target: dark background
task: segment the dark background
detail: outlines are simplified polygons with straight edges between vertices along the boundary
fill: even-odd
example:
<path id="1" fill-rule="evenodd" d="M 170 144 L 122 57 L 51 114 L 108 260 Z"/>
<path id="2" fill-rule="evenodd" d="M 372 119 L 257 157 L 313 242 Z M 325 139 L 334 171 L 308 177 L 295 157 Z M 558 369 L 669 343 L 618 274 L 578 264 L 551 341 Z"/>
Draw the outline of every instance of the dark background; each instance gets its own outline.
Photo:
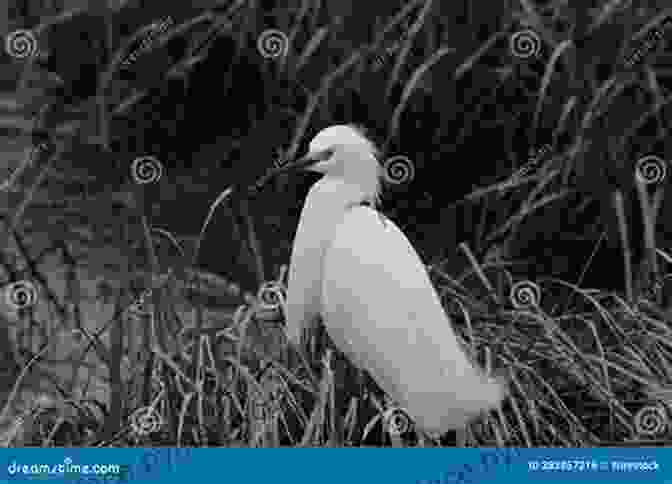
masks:
<path id="1" fill-rule="evenodd" d="M 651 108 L 651 100 L 637 83 L 622 90 L 584 132 L 577 125 L 588 110 L 600 83 L 616 73 L 628 33 L 637 30 L 660 10 L 653 4 L 617 13 L 597 28 L 590 28 L 592 5 L 571 1 L 567 7 L 540 6 L 551 43 L 572 39 L 577 47 L 561 62 L 548 87 L 537 124 L 532 124 L 540 86 L 552 45 L 545 45 L 540 55 L 524 62 L 511 56 L 505 38 L 495 44 L 458 80 L 454 70 L 506 24 L 510 33 L 521 27 L 503 2 L 488 3 L 487 13 L 476 3 L 435 6 L 426 37 L 446 35 L 456 50 L 435 66 L 412 95 L 396 133 L 385 132 L 404 85 L 391 85 L 391 98 L 380 95 L 392 63 L 375 72 L 347 77 L 336 83 L 310 123 L 308 135 L 331 123 L 356 122 L 365 125 L 379 143 L 388 138 L 388 153 L 408 156 L 417 167 L 414 182 L 388 193 L 383 209 L 404 228 L 429 263 L 448 257 L 459 266 L 456 244 L 464 241 L 483 256 L 488 250 L 476 228 L 484 216 L 487 231 L 505 220 L 530 191 L 520 190 L 494 203 L 493 196 L 457 209 L 449 208 L 476 187 L 502 180 L 527 162 L 529 152 L 551 142 L 554 155 L 566 155 L 581 136 L 582 149 L 561 165 L 573 175 L 570 187 L 576 193 L 525 218 L 515 234 L 508 234 L 507 257 L 529 262 L 524 270 L 535 276 L 553 274 L 571 280 L 581 272 L 603 227 L 609 234 L 588 271 L 586 285 L 618 289 L 623 276 L 612 271 L 622 258 L 610 200 L 614 189 L 623 190 L 629 212 L 635 258 L 640 258 L 641 223 L 631 175 L 637 158 L 650 151 L 664 158 L 670 154 L 655 118 L 640 127 L 620 153 L 612 153 L 608 145 Z M 82 138 L 72 144 L 73 165 L 80 156 L 85 169 L 107 186 L 123 183 L 129 160 L 148 153 L 157 157 L 167 168 L 161 183 L 147 188 L 146 207 L 154 224 L 180 234 L 197 234 L 211 201 L 229 184 L 254 178 L 272 164 L 277 149 L 286 148 L 308 97 L 333 61 L 371 39 L 371 26 L 390 18 L 397 6 L 367 8 L 356 12 L 350 2 L 328 3 L 322 14 L 342 18 L 340 31 L 335 30 L 299 76 L 288 73 L 260 56 L 244 22 L 250 22 L 259 31 L 283 20 L 282 8 L 269 1 L 257 18 L 236 18 L 246 33 L 221 34 L 208 44 L 207 54 L 185 73 L 166 76 L 166 72 L 183 56 L 200 29 L 140 58 L 110 89 L 146 89 L 148 94 L 123 117 L 112 119 L 108 151 L 98 155 L 99 145 Z M 295 188 L 265 193 L 255 200 L 233 200 L 234 206 L 220 208 L 203 247 L 202 263 L 219 273 L 229 273 L 251 290 L 261 282 L 245 244 L 230 235 L 243 212 L 252 214 L 262 248 L 265 278 L 287 259 L 288 244 L 306 188 L 314 179 L 285 181 Z M 109 60 L 103 16 L 94 4 L 68 22 L 54 27 L 45 38 L 48 53 L 41 66 L 63 77 L 65 84 L 51 93 L 68 107 L 85 103 L 95 95 L 98 75 Z M 114 47 L 141 26 L 170 16 L 178 24 L 214 3 L 193 6 L 147 1 L 129 2 L 112 14 Z M 36 4 L 8 9 L 14 26 L 29 26 L 45 13 Z M 578 102 L 562 130 L 558 121 L 570 98 Z M 659 218 L 663 248 L 669 216 Z M 411 53 L 420 61 L 428 46 L 415 45 Z M 665 70 L 660 71 L 658 81 L 663 89 L 670 83 Z M 666 122 L 667 108 L 663 108 L 659 120 Z M 62 6 L 54 4 L 45 11 L 55 12 Z M 668 34 L 660 50 L 670 44 Z"/>

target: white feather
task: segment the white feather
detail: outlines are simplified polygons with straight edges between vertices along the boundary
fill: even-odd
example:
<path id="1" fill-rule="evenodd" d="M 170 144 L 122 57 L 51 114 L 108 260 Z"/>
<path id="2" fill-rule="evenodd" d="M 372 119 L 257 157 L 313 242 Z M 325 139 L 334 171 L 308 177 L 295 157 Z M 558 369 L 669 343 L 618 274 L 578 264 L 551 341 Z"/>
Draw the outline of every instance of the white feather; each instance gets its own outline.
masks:
<path id="1" fill-rule="evenodd" d="M 287 331 L 290 340 L 298 344 L 303 330 L 307 329 L 321 314 L 321 282 L 323 278 L 322 270 L 326 248 L 333 238 L 335 228 L 344 216 L 344 200 L 355 200 L 362 197 L 362 191 L 356 186 L 350 185 L 337 178 L 326 176 L 314 184 L 308 194 L 300 218 L 292 249 L 288 280 L 288 291 L 286 307 Z"/>
<path id="2" fill-rule="evenodd" d="M 406 237 L 392 221 L 384 219 L 373 209 L 358 205 L 363 201 L 376 201 L 379 189 L 377 163 L 370 150 L 371 142 L 362 142 L 362 134 L 345 125 L 324 129 L 311 144 L 311 153 L 333 147 L 335 155 L 313 168 L 326 175 L 311 188 L 303 208 L 291 256 L 287 300 L 287 332 L 290 340 L 299 344 L 303 331 L 321 316 L 333 343 L 358 366 L 369 372 L 383 390 L 408 411 L 422 430 L 441 433 L 464 426 L 469 419 L 498 405 L 507 393 L 503 384 L 487 376 L 471 362 L 462 348 L 418 255 Z"/>
<path id="3" fill-rule="evenodd" d="M 370 373 L 379 386 L 411 414 L 417 425 L 426 431 L 442 433 L 463 426 L 471 418 L 498 405 L 505 394 L 504 387 L 498 382 L 489 378 L 470 361 L 460 345 L 422 263 L 409 241 L 393 222 L 388 220 L 383 224 L 374 210 L 366 207 L 356 207 L 346 213 L 343 221 L 336 230 L 332 245 L 326 249 L 322 285 L 324 322 L 331 339 L 353 362 Z"/>

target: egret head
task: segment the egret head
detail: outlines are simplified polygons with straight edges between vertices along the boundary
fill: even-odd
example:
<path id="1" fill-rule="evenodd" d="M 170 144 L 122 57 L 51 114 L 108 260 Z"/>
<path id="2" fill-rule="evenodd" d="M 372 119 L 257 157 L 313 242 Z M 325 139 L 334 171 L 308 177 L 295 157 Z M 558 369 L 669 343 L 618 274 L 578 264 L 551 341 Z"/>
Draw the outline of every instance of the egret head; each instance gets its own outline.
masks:
<path id="1" fill-rule="evenodd" d="M 338 178 L 350 184 L 358 185 L 361 189 L 365 199 L 377 205 L 380 194 L 380 175 L 381 167 L 377 160 L 378 151 L 373 142 L 366 137 L 362 128 L 352 125 L 334 125 L 320 131 L 310 142 L 308 153 L 303 157 L 287 168 L 302 169 L 321 173 L 328 177 Z"/>

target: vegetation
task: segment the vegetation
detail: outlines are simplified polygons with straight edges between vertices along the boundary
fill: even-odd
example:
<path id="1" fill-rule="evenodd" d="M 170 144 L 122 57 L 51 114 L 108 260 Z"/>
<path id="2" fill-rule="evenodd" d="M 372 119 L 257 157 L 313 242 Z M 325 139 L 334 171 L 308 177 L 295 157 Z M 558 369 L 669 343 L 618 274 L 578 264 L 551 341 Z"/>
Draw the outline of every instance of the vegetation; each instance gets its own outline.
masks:
<path id="1" fill-rule="evenodd" d="M 18 130 L 23 140 L 40 147 L 30 162 L 22 162 L 0 192 L 2 281 L 15 295 L 2 306 L 2 445 L 157 446 L 239 446 L 446 445 L 427 436 L 383 435 L 394 406 L 329 348 L 305 363 L 286 347 L 283 332 L 284 275 L 301 202 L 312 180 L 279 179 L 256 192 L 243 191 L 278 161 L 299 155 L 311 134 L 328 124 L 351 122 L 363 124 L 381 148 L 381 161 L 406 156 L 406 175 L 388 178 L 382 209 L 402 227 L 422 253 L 445 306 L 471 355 L 490 371 L 507 375 L 512 392 L 501 408 L 468 426 L 466 446 L 576 446 L 669 444 L 669 393 L 672 371 L 669 280 L 671 201 L 663 196 L 669 182 L 670 73 L 664 69 L 671 32 L 662 28 L 672 14 L 651 0 L 642 8 L 611 1 L 545 2 L 472 1 L 472 12 L 446 1 L 392 2 L 371 13 L 348 1 L 288 1 L 280 8 L 243 0 L 202 9 L 129 5 L 117 12 L 61 14 L 33 28 L 39 44 L 52 47 L 45 66 L 38 56 L 10 59 L 19 79 L 14 97 L 37 122 Z M 58 43 L 74 23 L 91 34 L 91 49 Z M 35 73 L 47 69 L 59 74 L 61 85 L 36 92 Z M 149 180 L 154 168 L 162 171 L 155 181 L 139 180 L 136 159 L 144 155 Z M 283 33 L 264 46 L 260 39 L 269 28 Z M 237 187 L 229 197 L 220 196 L 233 181 Z"/>

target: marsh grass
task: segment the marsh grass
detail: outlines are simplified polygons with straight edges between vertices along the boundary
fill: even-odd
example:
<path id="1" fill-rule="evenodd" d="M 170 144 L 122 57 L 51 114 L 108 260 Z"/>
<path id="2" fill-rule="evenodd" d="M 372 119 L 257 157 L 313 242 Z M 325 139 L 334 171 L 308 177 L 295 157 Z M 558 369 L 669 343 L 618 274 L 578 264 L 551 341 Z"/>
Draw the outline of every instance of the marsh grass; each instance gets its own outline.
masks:
<path id="1" fill-rule="evenodd" d="M 227 210 L 228 192 L 223 192 L 213 204 L 199 237 L 188 241 L 164 230 L 157 238 L 142 210 L 144 193 L 138 186 L 129 189 L 114 223 L 101 212 L 101 204 L 58 206 L 40 188 L 62 153 L 58 149 L 30 173 L 21 173 L 18 194 L 6 195 L 1 238 L 3 278 L 7 283 L 26 275 L 40 287 L 51 334 L 16 340 L 15 358 L 25 362 L 2 401 L 0 445 L 157 446 L 358 446 L 390 412 L 391 404 L 370 391 L 339 400 L 342 376 L 336 351 L 328 348 L 313 362 L 285 343 L 282 298 L 270 309 L 257 295 L 243 292 L 234 281 L 193 268 L 207 225 L 218 211 Z M 544 144 L 544 156 L 534 159 L 534 170 L 477 188 L 460 203 L 505 203 L 512 192 L 524 200 L 497 222 L 480 225 L 487 252 L 476 255 L 466 243 L 459 246 L 467 264 L 460 273 L 444 270 L 441 262 L 432 264 L 430 273 L 468 353 L 491 373 L 507 375 L 512 393 L 498 409 L 468 425 L 464 446 L 581 446 L 654 444 L 671 434 L 644 437 L 635 425 L 635 415 L 644 405 L 661 404 L 670 413 L 669 389 L 672 384 L 672 331 L 666 271 L 672 259 L 664 241 L 656 241 L 656 223 L 663 197 L 662 183 L 651 197 L 646 187 L 635 188 L 645 224 L 646 268 L 632 267 L 624 195 L 616 190 L 613 197 L 626 263 L 625 294 L 608 293 L 550 277 L 537 280 L 543 298 L 525 309 L 511 305 L 510 291 L 518 276 L 511 271 L 508 247 L 521 222 L 574 189 L 570 181 L 588 160 L 582 154 L 591 143 L 589 131 L 618 91 L 631 81 L 615 75 L 603 83 L 595 82 L 577 97 L 575 87 L 558 88 L 565 78 L 575 78 L 571 41 L 557 41 L 553 22 L 544 21 L 541 10 L 525 1 L 525 9 L 514 14 L 520 23 L 533 26 L 550 52 L 537 84 L 531 128 L 535 133 L 543 121 L 543 107 L 551 94 L 560 108 L 551 143 Z M 436 1 L 407 2 L 370 41 L 337 57 L 339 61 L 311 83 L 314 88 L 288 145 L 287 160 L 296 155 L 318 112 L 322 120 L 331 118 L 333 92 L 373 71 L 381 77 L 378 86 L 389 104 L 373 116 L 384 120 L 383 152 L 390 151 L 415 93 L 440 88 L 441 78 L 433 73 L 456 49 L 456 40 L 447 37 Z M 73 376 L 69 385 L 44 385 L 33 370 L 57 341 L 55 335 L 71 328 L 82 334 L 80 360 L 71 361 L 75 373 L 92 361 L 104 370 L 103 384 L 110 390 L 101 402 L 87 396 L 84 379 Z M 277 68 L 297 76 L 329 48 L 338 53 L 335 18 L 318 28 L 319 12 L 306 0 L 290 7 L 292 46 Z M 121 261 L 104 270 L 108 289 L 95 297 L 115 308 L 107 324 L 93 325 L 82 312 L 82 282 L 74 269 L 83 262 L 70 249 L 74 238 L 79 246 L 112 245 L 108 232 L 115 234 Z M 256 29 L 252 22 L 239 22 L 243 11 L 259 7 L 243 0 L 233 3 L 226 13 L 208 12 L 167 29 L 147 47 L 144 57 L 176 36 L 190 36 L 195 25 L 206 24 L 208 33 L 193 43 L 206 43 L 214 36 L 234 32 L 242 39 L 254 40 Z M 97 98 L 98 140 L 108 147 L 111 111 L 107 96 L 128 50 L 144 35 L 142 29 L 118 51 L 100 79 Z M 500 30 L 453 66 L 454 79 L 463 77 L 512 29 L 513 15 Z M 69 288 L 64 296 L 54 295 L 49 278 L 41 274 L 40 260 L 56 250 L 61 252 Z M 650 75 L 635 81 L 656 94 L 658 100 L 637 122 L 657 116 L 671 98 Z M 161 424 L 144 432 L 131 424 L 131 415 L 142 407 L 156 413 Z M 267 270 L 252 223 L 246 238 L 260 278 Z M 36 317 L 30 309 L 6 316 L 7 326 L 26 332 Z M 24 241 L 60 219 L 59 230 L 50 230 L 51 245 L 39 250 Z M 389 445 L 438 446 L 441 442 L 420 434 L 410 445 L 407 436 L 384 439 Z M 131 285 L 149 288 L 140 314 L 129 314 L 128 308 L 138 299 Z M 406 22 L 408 33 L 389 52 L 389 33 Z M 173 252 L 169 260 L 159 252 L 158 238 L 168 240 Z M 612 10 L 600 10 L 592 29 L 609 21 Z M 588 99 L 586 111 L 573 122 L 580 98 Z M 173 71 L 189 68 L 197 47 Z M 552 3 L 545 9 L 561 16 L 562 6 Z M 516 72 L 518 59 L 509 58 L 511 72 Z M 129 110 L 133 100 L 120 102 Z M 477 100 L 479 110 L 489 101 Z"/>

